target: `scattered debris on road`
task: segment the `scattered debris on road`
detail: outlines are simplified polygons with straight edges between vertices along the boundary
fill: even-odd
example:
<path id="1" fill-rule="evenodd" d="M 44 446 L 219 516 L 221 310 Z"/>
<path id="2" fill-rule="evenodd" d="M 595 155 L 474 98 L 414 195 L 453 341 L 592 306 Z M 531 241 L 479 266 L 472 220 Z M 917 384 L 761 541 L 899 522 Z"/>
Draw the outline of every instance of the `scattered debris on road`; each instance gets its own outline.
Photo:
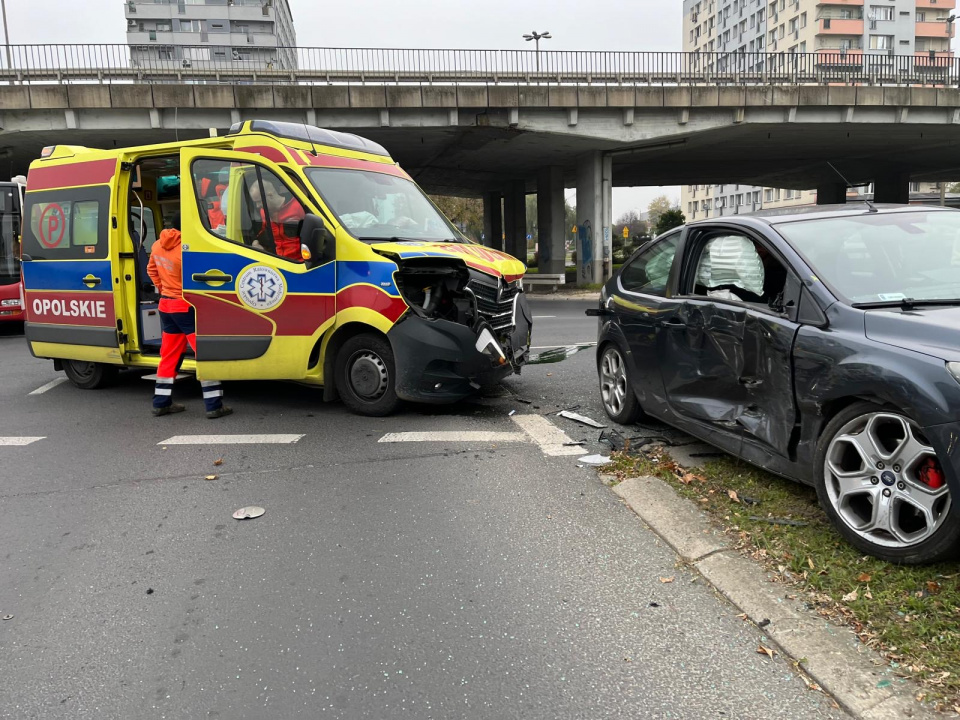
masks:
<path id="1" fill-rule="evenodd" d="M 3 622 L 4 621 L 8 621 L 13 619 L 15 615 L 10 614 L 7 614 L 2 617 Z"/>
<path id="2" fill-rule="evenodd" d="M 588 426 L 602 429 L 608 427 L 588 417 L 567 410 L 563 410 L 557 413 L 558 416 L 563 417 Z"/>
<path id="3" fill-rule="evenodd" d="M 773 660 L 775 653 L 775 651 L 771 649 L 766 647 L 761 644 L 758 647 L 756 652 L 759 654 L 766 655 Z"/>
<path id="4" fill-rule="evenodd" d="M 585 465 L 597 467 L 611 463 L 612 461 L 610 457 L 595 454 L 579 458 L 578 462 Z"/>
<path id="5" fill-rule="evenodd" d="M 673 583 L 675 579 L 675 576 L 671 576 L 669 577 L 661 577 L 660 576 L 659 581 L 664 584 L 670 583 Z"/>
<path id="6" fill-rule="evenodd" d="M 240 520 L 256 518 L 262 516 L 265 512 L 265 508 L 254 506 L 249 506 L 240 509 L 233 513 L 233 518 Z"/>
<path id="7" fill-rule="evenodd" d="M 224 457 L 223 459 L 222 455 L 221 457 L 217 458 L 213 463 L 214 466 L 219 466 L 223 464 Z"/>
<path id="8" fill-rule="evenodd" d="M 212 474 L 205 476 L 204 480 L 208 481 L 212 481 L 217 480 L 219 476 L 216 474 Z"/>

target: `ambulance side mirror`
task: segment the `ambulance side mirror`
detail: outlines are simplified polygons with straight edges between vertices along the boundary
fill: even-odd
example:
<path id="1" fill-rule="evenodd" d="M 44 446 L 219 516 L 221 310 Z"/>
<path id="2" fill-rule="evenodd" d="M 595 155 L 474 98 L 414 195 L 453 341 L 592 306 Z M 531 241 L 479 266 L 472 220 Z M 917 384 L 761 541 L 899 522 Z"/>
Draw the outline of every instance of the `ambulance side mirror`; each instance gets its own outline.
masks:
<path id="1" fill-rule="evenodd" d="M 300 230 L 301 252 L 307 267 L 319 266 L 335 259 L 336 255 L 335 248 L 335 238 L 326 225 L 321 217 L 308 213 L 302 221 L 302 226 Z"/>

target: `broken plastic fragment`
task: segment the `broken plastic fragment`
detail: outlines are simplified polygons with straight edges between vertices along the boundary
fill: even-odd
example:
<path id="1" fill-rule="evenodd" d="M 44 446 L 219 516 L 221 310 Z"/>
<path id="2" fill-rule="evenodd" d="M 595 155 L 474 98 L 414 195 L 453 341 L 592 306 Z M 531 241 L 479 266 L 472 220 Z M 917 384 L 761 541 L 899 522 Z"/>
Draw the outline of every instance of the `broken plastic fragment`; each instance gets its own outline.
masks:
<path id="1" fill-rule="evenodd" d="M 264 508 L 255 506 L 249 506 L 240 509 L 233 513 L 233 517 L 239 520 L 256 518 L 259 517 L 265 513 Z"/>
<path id="2" fill-rule="evenodd" d="M 9 614 L 2 616 L 3 621 L 8 621 L 13 619 L 15 615 Z"/>
<path id="3" fill-rule="evenodd" d="M 597 454 L 579 458 L 577 461 L 585 465 L 597 467 L 608 464 L 612 462 L 609 457 Z"/>
<path id="4" fill-rule="evenodd" d="M 598 428 L 606 428 L 607 426 L 596 421 L 588 417 L 566 410 L 562 410 L 556 415 L 567 418 L 588 426 Z"/>
<path id="5" fill-rule="evenodd" d="M 212 474 L 210 475 L 205 476 L 205 480 L 210 481 L 216 480 L 219 476 L 215 474 Z"/>

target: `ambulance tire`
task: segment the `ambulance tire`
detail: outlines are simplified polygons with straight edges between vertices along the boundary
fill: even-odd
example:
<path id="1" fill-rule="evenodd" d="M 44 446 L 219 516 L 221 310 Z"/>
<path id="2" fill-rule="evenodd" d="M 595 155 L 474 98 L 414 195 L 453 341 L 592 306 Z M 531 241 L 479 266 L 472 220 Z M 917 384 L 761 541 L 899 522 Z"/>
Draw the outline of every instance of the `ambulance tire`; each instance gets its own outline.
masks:
<path id="1" fill-rule="evenodd" d="M 68 379 L 77 387 L 81 389 L 96 389 L 108 386 L 114 382 L 118 375 L 118 368 L 100 363 L 72 360 L 63 360 L 63 369 Z"/>
<path id="2" fill-rule="evenodd" d="M 377 417 L 391 414 L 398 406 L 400 401 L 396 394 L 394 356 L 390 343 L 383 337 L 365 333 L 354 336 L 345 341 L 337 355 L 335 369 L 336 387 L 343 402 L 350 410 L 358 414 Z"/>

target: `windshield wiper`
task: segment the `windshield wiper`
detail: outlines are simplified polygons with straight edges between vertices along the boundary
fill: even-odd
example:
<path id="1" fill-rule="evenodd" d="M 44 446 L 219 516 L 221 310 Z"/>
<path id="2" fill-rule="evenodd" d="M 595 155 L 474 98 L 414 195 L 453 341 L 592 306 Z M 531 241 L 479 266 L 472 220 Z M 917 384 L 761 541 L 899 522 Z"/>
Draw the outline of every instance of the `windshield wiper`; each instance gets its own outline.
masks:
<path id="1" fill-rule="evenodd" d="M 953 306 L 960 305 L 960 298 L 956 299 L 922 299 L 904 298 L 899 300 L 857 303 L 851 305 L 856 308 L 863 309 L 900 308 L 906 310 L 914 309 L 918 307 L 933 306 Z"/>

